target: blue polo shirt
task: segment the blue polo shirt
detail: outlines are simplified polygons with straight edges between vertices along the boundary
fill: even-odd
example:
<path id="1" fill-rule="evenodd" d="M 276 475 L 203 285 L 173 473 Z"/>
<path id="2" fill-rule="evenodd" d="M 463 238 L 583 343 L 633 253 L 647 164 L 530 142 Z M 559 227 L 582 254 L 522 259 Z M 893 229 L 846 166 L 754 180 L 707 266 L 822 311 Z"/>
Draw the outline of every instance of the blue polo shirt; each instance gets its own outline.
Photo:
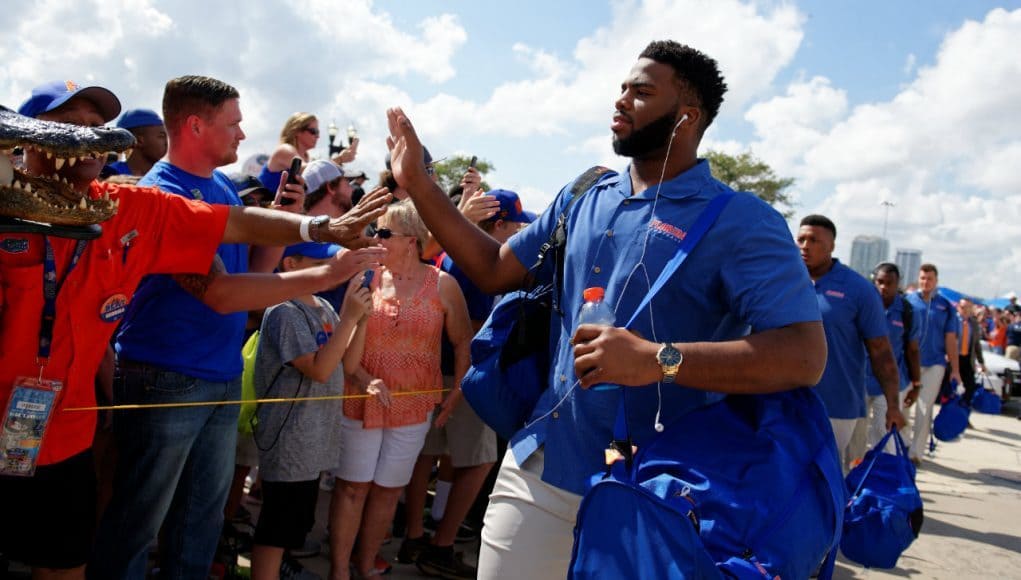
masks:
<path id="1" fill-rule="evenodd" d="M 905 390 L 910 383 L 910 377 L 905 355 L 904 341 L 905 325 L 904 297 L 898 294 L 894 299 L 889 308 L 885 308 L 888 335 L 897 365 L 900 377 L 900 390 Z M 872 372 L 870 360 L 866 356 L 866 391 L 869 396 L 879 396 L 883 394 L 880 384 Z M 910 340 L 917 341 L 920 335 L 920 324 L 912 324 Z M 913 313 L 913 320 L 917 320 Z"/>
<path id="2" fill-rule="evenodd" d="M 570 209 L 564 282 L 561 292 L 563 316 L 556 315 L 553 324 L 559 326 L 549 384 L 532 415 L 531 424 L 517 433 L 510 444 L 519 465 L 542 445 L 545 457 L 542 480 L 579 495 L 585 491 L 589 477 L 605 469 L 603 451 L 613 436 L 613 426 L 622 389 L 597 391 L 571 387 L 576 383 L 570 341 L 585 287 L 604 286 L 608 302 L 616 307 L 618 325 L 625 324 L 708 201 L 728 189 L 711 176 L 708 162 L 701 159 L 693 168 L 663 184 L 656 204 L 656 186 L 633 195 L 630 174 L 607 174 Z M 810 282 L 783 217 L 754 195 L 739 193 L 730 201 L 718 220 L 632 327 L 647 339 L 662 342 L 722 341 L 738 338 L 750 329 L 755 332 L 821 319 Z M 519 261 L 528 268 L 534 263 L 541 245 L 546 242 L 570 196 L 569 186 L 559 193 L 551 208 L 507 243 Z M 639 447 L 653 438 L 658 399 L 656 384 L 627 389 L 627 411 L 632 438 Z M 662 423 L 669 424 L 689 411 L 721 399 L 722 395 L 665 383 L 662 387 Z M 536 277 L 548 283 L 554 272 L 551 261 Z"/>
<path id="3" fill-rule="evenodd" d="M 168 275 L 152 275 L 143 280 L 131 301 L 117 336 L 116 347 L 119 356 L 125 359 L 147 363 L 193 377 L 213 381 L 229 381 L 241 375 L 243 365 L 240 353 L 247 313 L 241 312 L 223 315 L 217 313 L 185 291 Z M 165 191 L 214 204 L 242 206 L 241 201 L 230 179 L 216 170 L 211 178 L 198 177 L 161 160 L 140 180 L 139 185 L 156 186 Z M 248 269 L 248 246 L 243 244 L 221 244 L 216 251 L 229 273 L 245 273 Z"/>
<path id="4" fill-rule="evenodd" d="M 834 258 L 832 268 L 815 282 L 815 291 L 823 321 L 828 351 L 827 363 L 823 375 L 815 389 L 825 404 L 829 417 L 836 419 L 853 419 L 865 416 L 865 360 L 867 356 L 865 340 L 887 335 L 887 330 L 881 299 L 873 284 Z"/>
<path id="5" fill-rule="evenodd" d="M 113 172 L 112 175 L 132 175 L 131 170 L 126 161 L 116 161 L 118 162 L 111 163 L 106 166 L 108 168 Z"/>
<path id="6" fill-rule="evenodd" d="M 920 292 L 915 292 L 908 295 L 915 313 L 915 320 L 921 328 L 919 341 L 920 351 L 920 365 L 924 367 L 937 365 L 946 366 L 945 335 L 949 333 L 958 333 L 958 326 L 956 309 L 950 301 L 939 293 L 938 288 L 928 302 L 924 301 Z"/>

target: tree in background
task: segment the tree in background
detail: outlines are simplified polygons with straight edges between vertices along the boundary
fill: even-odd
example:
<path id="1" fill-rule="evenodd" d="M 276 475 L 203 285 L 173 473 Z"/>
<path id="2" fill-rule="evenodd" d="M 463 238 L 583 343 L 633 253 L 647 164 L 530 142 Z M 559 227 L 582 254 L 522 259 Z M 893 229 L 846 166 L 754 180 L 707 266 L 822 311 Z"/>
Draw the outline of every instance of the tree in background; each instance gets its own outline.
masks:
<path id="1" fill-rule="evenodd" d="M 433 163 L 440 186 L 444 191 L 448 192 L 455 186 L 459 184 L 464 174 L 467 172 L 471 159 L 471 155 L 454 155 Z M 476 168 L 483 176 L 495 168 L 491 163 L 483 159 L 479 158 L 476 163 Z M 483 180 L 480 187 L 485 191 L 489 191 L 492 188 Z"/>
<path id="2" fill-rule="evenodd" d="M 712 150 L 706 152 L 705 156 L 709 161 L 713 176 L 736 191 L 746 191 L 756 195 L 774 207 L 783 214 L 785 218 L 790 218 L 794 213 L 794 203 L 786 191 L 794 182 L 794 178 L 782 178 L 777 176 L 772 168 L 749 152 L 745 152 L 735 156 Z"/>

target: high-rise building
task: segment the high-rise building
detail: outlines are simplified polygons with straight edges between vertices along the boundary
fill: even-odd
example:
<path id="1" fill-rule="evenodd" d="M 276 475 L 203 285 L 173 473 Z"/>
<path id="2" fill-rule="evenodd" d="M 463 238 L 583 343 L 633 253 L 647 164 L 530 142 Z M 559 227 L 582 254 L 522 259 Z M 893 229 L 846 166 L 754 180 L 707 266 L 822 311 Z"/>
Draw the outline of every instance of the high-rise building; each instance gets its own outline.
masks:
<path id="1" fill-rule="evenodd" d="M 886 260 L 889 253 L 889 242 L 884 238 L 877 236 L 860 235 L 855 237 L 852 244 L 850 266 L 854 270 L 868 278 L 877 264 Z"/>
<path id="2" fill-rule="evenodd" d="M 895 262 L 901 273 L 901 286 L 903 287 L 915 282 L 922 262 L 921 258 L 922 252 L 916 249 L 897 249 L 896 254 Z"/>

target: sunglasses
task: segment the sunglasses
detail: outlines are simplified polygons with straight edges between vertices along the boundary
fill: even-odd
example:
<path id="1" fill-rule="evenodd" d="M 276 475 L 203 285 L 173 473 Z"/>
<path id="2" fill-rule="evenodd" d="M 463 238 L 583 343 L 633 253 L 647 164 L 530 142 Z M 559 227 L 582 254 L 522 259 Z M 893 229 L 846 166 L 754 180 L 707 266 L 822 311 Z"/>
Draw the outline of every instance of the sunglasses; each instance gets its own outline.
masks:
<path id="1" fill-rule="evenodd" d="M 307 127 L 303 129 L 303 130 L 315 136 L 319 136 L 320 133 L 318 128 L 308 127 Z"/>
<path id="2" fill-rule="evenodd" d="M 410 237 L 410 236 L 393 232 L 391 229 L 383 227 L 384 228 L 376 228 L 373 234 L 373 237 L 378 237 L 381 239 L 389 239 L 392 237 Z"/>

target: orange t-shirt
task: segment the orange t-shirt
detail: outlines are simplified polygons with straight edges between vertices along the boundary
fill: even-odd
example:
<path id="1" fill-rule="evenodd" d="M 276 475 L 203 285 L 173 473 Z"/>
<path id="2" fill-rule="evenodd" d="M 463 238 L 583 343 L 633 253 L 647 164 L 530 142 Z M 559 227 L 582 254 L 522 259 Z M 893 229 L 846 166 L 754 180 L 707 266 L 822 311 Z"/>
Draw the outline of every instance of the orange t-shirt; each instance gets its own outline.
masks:
<path id="1" fill-rule="evenodd" d="M 443 389 L 443 381 L 440 366 L 440 349 L 445 317 L 438 287 L 439 270 L 430 266 L 418 291 L 413 298 L 403 303 L 396 298 L 383 298 L 380 292 L 373 292 L 373 307 L 367 322 L 365 345 L 361 366 L 372 376 L 383 380 L 391 394 L 405 392 Z M 421 423 L 429 419 L 429 414 L 442 399 L 440 392 L 426 395 L 396 396 L 389 407 L 384 407 L 376 396 L 365 399 L 345 399 L 344 414 L 350 418 L 363 421 L 363 428 L 391 428 Z M 361 389 L 349 384 L 345 386 L 345 394 L 362 394 Z"/>
<path id="2" fill-rule="evenodd" d="M 66 276 L 56 302 L 56 315 L 50 357 L 42 377 L 64 382 L 40 451 L 39 465 L 53 464 L 90 448 L 96 427 L 96 412 L 63 410 L 70 407 L 95 406 L 95 375 L 117 323 L 141 278 L 150 273 L 207 273 L 225 229 L 229 210 L 228 206 L 212 206 L 154 189 L 92 182 L 89 195 L 95 199 L 107 191 L 112 199 L 121 199 L 118 213 L 102 225 L 102 236 L 89 241 L 75 269 Z M 0 233 L 0 412 L 4 411 L 16 376 L 39 376 L 37 357 L 43 297 L 43 276 L 44 240 L 40 234 Z M 55 256 L 58 277 L 64 277 L 77 240 L 49 237 Z"/>

